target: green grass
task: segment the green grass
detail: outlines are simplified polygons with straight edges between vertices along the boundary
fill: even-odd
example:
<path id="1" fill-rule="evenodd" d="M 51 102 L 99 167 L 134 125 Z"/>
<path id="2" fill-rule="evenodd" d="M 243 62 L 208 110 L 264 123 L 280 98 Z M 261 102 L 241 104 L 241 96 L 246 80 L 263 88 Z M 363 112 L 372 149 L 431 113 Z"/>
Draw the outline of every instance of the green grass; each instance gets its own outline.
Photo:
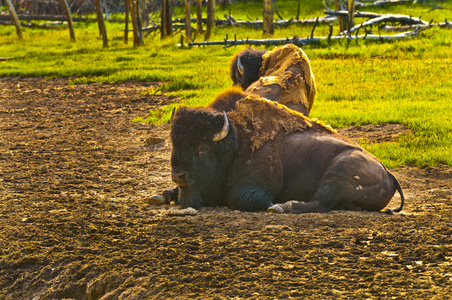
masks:
<path id="1" fill-rule="evenodd" d="M 397 142 L 369 143 L 361 145 L 377 156 L 390 168 L 412 163 L 422 166 L 444 164 L 452 165 L 452 30 L 433 28 L 420 33 L 419 38 L 390 42 L 343 41 L 303 47 L 311 61 L 318 88 L 318 96 L 310 115 L 336 127 L 367 124 L 398 123 L 413 129 L 414 133 L 405 135 Z M 24 42 L 18 42 L 14 26 L 0 26 L 0 57 L 18 57 L 19 59 L 0 62 L 0 76 L 22 76 L 67 77 L 70 84 L 82 84 L 94 82 L 120 82 L 130 80 L 162 82 L 160 87 L 146 92 L 150 95 L 166 95 L 180 98 L 180 103 L 150 112 L 149 116 L 136 116 L 135 121 L 140 122 L 161 123 L 168 122 L 173 107 L 180 105 L 199 106 L 209 102 L 221 91 L 230 86 L 229 63 L 233 54 L 247 47 L 243 46 L 225 49 L 219 46 L 178 49 L 175 44 L 180 42 L 180 33 L 162 41 L 158 34 L 145 37 L 145 47 L 133 48 L 131 33 L 128 46 L 123 44 L 123 23 L 106 23 L 110 46 L 104 49 L 98 36 L 97 23 L 86 23 L 76 23 L 75 31 L 77 42 L 70 42 L 68 30 L 63 28 L 51 29 L 37 29 L 23 28 Z M 394 5 L 382 8 L 365 9 L 373 12 L 406 14 L 437 22 L 445 20 L 452 10 L 452 2 L 440 2 L 446 9 L 430 11 L 431 7 L 425 4 Z M 250 1 L 246 3 L 233 3 L 232 14 L 237 20 L 262 19 L 262 1 Z M 223 40 L 227 34 L 230 38 L 236 34 L 238 39 L 262 38 L 262 31 L 244 27 L 222 28 L 213 29 L 211 40 Z M 310 35 L 312 26 L 292 26 L 275 29 L 275 38 L 298 36 L 305 37 Z M 303 0 L 300 18 L 309 18 L 323 15 L 323 4 L 319 1 Z M 284 18 L 296 17 L 297 0 L 278 2 L 279 11 Z M 318 25 L 315 36 L 327 35 L 328 25 Z M 228 7 L 218 6 L 216 12 L 219 18 L 228 13 Z M 177 17 L 182 17 L 183 9 L 178 7 L 175 12 Z M 339 31 L 336 23 L 333 32 Z M 196 41 L 202 41 L 202 36 L 198 36 Z"/>

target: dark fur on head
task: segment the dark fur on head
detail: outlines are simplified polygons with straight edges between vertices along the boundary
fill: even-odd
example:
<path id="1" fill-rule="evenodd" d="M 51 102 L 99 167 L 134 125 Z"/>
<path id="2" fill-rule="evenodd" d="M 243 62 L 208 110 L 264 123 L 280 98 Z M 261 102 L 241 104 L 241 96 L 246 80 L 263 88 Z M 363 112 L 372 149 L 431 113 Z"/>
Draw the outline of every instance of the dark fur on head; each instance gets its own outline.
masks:
<path id="1" fill-rule="evenodd" d="M 259 50 L 252 48 L 248 48 L 235 55 L 231 63 L 230 68 L 230 75 L 234 85 L 238 84 L 245 90 L 254 82 L 259 79 L 259 71 L 262 65 L 263 60 L 262 56 L 268 51 L 264 50 Z M 242 76 L 238 69 L 237 64 L 237 60 L 240 55 L 240 60 L 244 68 L 244 72 Z"/>
<path id="2" fill-rule="evenodd" d="M 198 210 L 200 206 L 220 205 L 224 205 L 224 182 L 228 168 L 231 163 L 235 153 L 238 148 L 236 132 L 232 122 L 230 122 L 228 135 L 223 139 L 219 141 L 213 141 L 214 134 L 221 130 L 224 124 L 224 113 L 213 112 L 211 109 L 199 108 L 181 107 L 176 112 L 172 120 L 171 137 L 173 148 L 171 162 L 173 174 L 186 174 L 183 184 L 178 183 L 179 187 L 179 199 L 182 207 L 192 207 Z"/>

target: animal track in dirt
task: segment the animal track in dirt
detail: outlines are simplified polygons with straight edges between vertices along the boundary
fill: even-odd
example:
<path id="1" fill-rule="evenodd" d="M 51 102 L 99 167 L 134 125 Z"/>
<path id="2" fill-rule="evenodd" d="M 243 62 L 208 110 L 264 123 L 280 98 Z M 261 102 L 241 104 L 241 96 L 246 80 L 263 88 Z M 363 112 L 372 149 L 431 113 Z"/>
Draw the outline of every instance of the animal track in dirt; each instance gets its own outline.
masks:
<path id="1" fill-rule="evenodd" d="M 67 79 L 17 78 L 0 78 L 0 299 L 165 299 L 170 298 L 189 299 L 268 299 L 407 298 L 411 299 L 448 298 L 452 292 L 452 245 L 451 240 L 452 168 L 445 166 L 422 168 L 408 166 L 391 170 L 399 178 L 407 199 L 404 212 L 391 216 L 379 213 L 336 211 L 324 214 L 284 215 L 238 212 L 224 207 L 204 208 L 195 215 L 177 216 L 167 212 L 172 206 L 149 206 L 146 201 L 148 196 L 173 186 L 170 177 L 170 143 L 168 126 L 144 125 L 130 121 L 136 116 L 146 116 L 148 111 L 171 101 L 164 96 L 140 95 L 140 91 L 150 90 L 158 84 L 150 82 L 129 82 L 118 84 L 93 84 L 69 86 Z M 392 140 L 410 131 L 395 124 L 342 129 L 341 133 L 355 140 L 363 137 L 372 142 Z M 389 206 L 397 207 L 399 199 L 397 195 Z"/>

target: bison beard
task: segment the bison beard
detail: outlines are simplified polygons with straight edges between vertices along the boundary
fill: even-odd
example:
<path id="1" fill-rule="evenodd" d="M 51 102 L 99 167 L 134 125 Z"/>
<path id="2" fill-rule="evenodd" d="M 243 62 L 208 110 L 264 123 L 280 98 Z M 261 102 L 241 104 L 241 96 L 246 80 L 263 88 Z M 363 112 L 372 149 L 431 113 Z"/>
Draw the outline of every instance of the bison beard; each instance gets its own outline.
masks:
<path id="1" fill-rule="evenodd" d="M 339 135 L 329 127 L 317 121 L 311 120 L 279 104 L 263 99 L 249 97 L 235 102 L 235 109 L 229 112 L 227 117 L 222 113 L 203 108 L 180 108 L 172 120 L 171 138 L 173 143 L 172 161 L 173 179 L 179 186 L 179 202 L 183 208 L 205 206 L 226 205 L 232 208 L 247 211 L 261 211 L 270 207 L 270 211 L 299 213 L 312 212 L 326 212 L 332 209 L 344 209 L 378 211 L 384 208 L 398 189 L 402 199 L 400 208 L 388 211 L 401 211 L 404 199 L 400 186 L 395 178 L 377 159 L 354 143 Z M 225 127 L 225 120 L 229 120 L 226 134 L 219 135 Z"/>

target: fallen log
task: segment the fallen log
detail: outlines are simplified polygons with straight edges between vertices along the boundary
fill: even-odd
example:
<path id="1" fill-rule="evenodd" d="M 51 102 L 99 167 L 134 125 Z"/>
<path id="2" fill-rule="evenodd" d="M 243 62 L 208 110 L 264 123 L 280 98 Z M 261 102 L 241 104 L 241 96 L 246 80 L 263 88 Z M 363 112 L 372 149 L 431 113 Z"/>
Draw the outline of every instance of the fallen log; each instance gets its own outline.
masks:
<path id="1" fill-rule="evenodd" d="M 389 32 L 404 31 L 411 30 L 415 28 L 419 30 L 424 30 L 433 27 L 437 26 L 443 28 L 447 28 L 451 29 L 452 27 L 452 22 L 450 22 L 444 21 L 446 22 L 435 23 L 431 23 L 426 25 L 424 24 L 414 26 L 412 25 L 400 26 L 396 26 L 384 25 L 378 28 L 382 30 Z"/>
<path id="2" fill-rule="evenodd" d="M 379 17 L 383 16 L 380 14 L 369 12 L 355 12 L 354 14 L 354 18 L 368 18 L 370 19 Z M 344 17 L 348 16 L 348 11 L 344 10 L 338 11 L 331 11 L 325 10 L 324 13 L 328 15 L 337 16 L 344 16 Z"/>
<path id="3" fill-rule="evenodd" d="M 158 30 L 160 30 L 161 26 L 159 25 L 153 25 L 155 26 L 150 26 L 142 28 L 142 31 L 145 32 L 152 32 Z M 181 24 L 174 24 L 171 26 L 175 29 L 185 29 L 185 25 Z M 196 32 L 197 32 L 196 28 L 192 27 L 191 26 L 191 31 Z"/>
<path id="4" fill-rule="evenodd" d="M 312 19 L 298 20 L 277 20 L 273 22 L 273 26 L 280 27 L 287 26 L 292 24 L 303 25 L 312 25 L 316 24 L 317 17 Z M 243 26 L 248 26 L 253 27 L 258 29 L 263 28 L 263 21 L 259 20 L 254 21 L 235 21 L 232 25 Z M 317 23 L 331 23 L 337 19 L 334 15 L 329 17 L 319 17 Z M 142 29 L 143 31 L 152 32 L 160 29 L 160 25 L 155 25 L 153 26 L 149 26 Z M 173 28 L 182 28 L 186 26 L 182 24 L 173 24 Z M 220 27 L 225 25 L 215 25 Z M 216 20 L 219 21 L 226 21 L 224 20 Z M 224 24 L 226 23 L 221 23 Z"/>
<path id="5" fill-rule="evenodd" d="M 414 18 L 404 15 L 384 15 L 379 17 L 371 19 L 353 27 L 349 30 L 347 30 L 343 32 L 341 32 L 341 36 L 343 34 L 348 35 L 362 28 L 368 27 L 369 26 L 373 26 L 382 23 L 398 23 L 406 25 L 428 25 L 429 23 L 419 19 L 420 18 Z"/>
<path id="6" fill-rule="evenodd" d="M 59 16 L 39 15 L 18 15 L 19 20 L 28 21 L 67 21 L 67 18 L 64 16 Z M 75 22 L 96 21 L 98 20 L 94 18 L 88 18 L 74 17 L 71 19 Z M 11 21 L 12 19 L 10 15 L 0 15 L 0 20 L 7 21 Z"/>
<path id="7" fill-rule="evenodd" d="M 300 38 L 296 36 L 292 38 L 274 39 L 260 39 L 232 40 L 226 39 L 222 41 L 213 41 L 197 42 L 193 42 L 186 44 L 189 46 L 202 46 L 221 45 L 226 48 L 231 46 L 244 45 L 279 45 L 291 43 L 300 46 L 316 44 L 320 43 L 321 41 L 336 40 L 354 40 L 358 39 L 371 40 L 378 40 L 382 41 L 397 40 L 417 36 L 417 30 L 416 30 L 393 35 L 385 35 L 365 34 L 357 36 L 345 36 L 341 35 L 324 37 L 316 37 Z M 176 47 L 182 47 L 179 43 Z"/>
<path id="8" fill-rule="evenodd" d="M 414 1 L 412 0 L 380 0 L 369 3 L 357 2 L 356 3 L 356 8 L 363 7 L 380 7 L 389 4 L 394 4 L 411 3 Z"/>
<path id="9" fill-rule="evenodd" d="M 25 56 L 21 56 L 19 57 L 0 57 L 0 61 L 5 61 L 19 59 L 25 58 Z"/>
<path id="10" fill-rule="evenodd" d="M 33 28 L 31 27 L 42 28 L 53 28 L 63 26 L 63 28 L 66 28 L 67 25 L 65 25 L 61 22 L 57 21 L 54 23 L 41 23 L 43 24 L 28 23 L 20 22 L 20 25 L 23 27 L 28 27 Z M 15 24 L 11 21 L 0 21 L 0 25 L 13 25 Z"/>
<path id="11" fill-rule="evenodd" d="M 258 28 L 263 28 L 263 20 L 245 21 L 236 20 L 231 16 L 225 16 L 225 19 L 215 19 L 215 26 L 235 26 L 233 25 L 242 26 L 252 26 Z M 293 24 L 302 25 L 311 25 L 315 24 L 317 18 L 306 19 L 298 20 L 294 19 L 286 20 L 275 20 L 273 25 L 280 26 L 285 26 Z M 326 16 L 322 17 L 319 17 L 318 23 L 331 23 L 337 20 L 336 16 Z M 173 19 L 173 23 L 185 23 L 185 19 L 178 18 Z M 191 23 L 196 23 L 197 19 L 192 17 L 190 20 Z M 206 19 L 204 17 L 201 22 L 206 23 Z"/>
<path id="12" fill-rule="evenodd" d="M 327 23 L 331 23 L 337 20 L 338 19 L 334 16 L 327 16 L 323 17 L 314 18 L 298 20 L 293 19 L 287 20 L 274 20 L 273 25 L 277 27 L 282 27 L 294 24 L 299 25 L 312 25 L 316 24 L 316 20 L 318 20 L 317 23 L 323 24 Z M 242 26 L 252 26 L 257 28 L 261 28 L 263 25 L 263 21 L 259 20 L 255 20 L 257 21 L 237 21 L 233 24 L 235 25 Z"/>

